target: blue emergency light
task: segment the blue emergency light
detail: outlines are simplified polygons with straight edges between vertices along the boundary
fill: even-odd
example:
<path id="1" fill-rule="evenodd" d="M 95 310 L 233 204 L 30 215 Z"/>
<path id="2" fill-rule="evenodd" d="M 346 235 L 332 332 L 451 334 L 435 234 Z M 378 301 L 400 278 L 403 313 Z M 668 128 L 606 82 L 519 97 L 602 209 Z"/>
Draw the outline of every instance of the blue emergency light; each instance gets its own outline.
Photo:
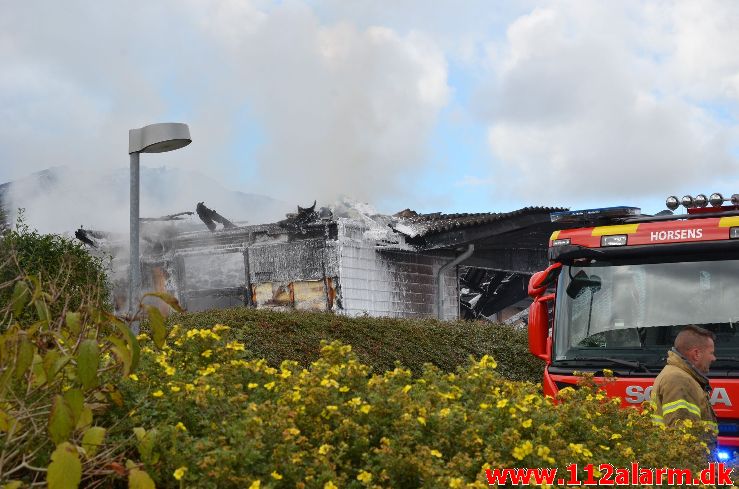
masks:
<path id="1" fill-rule="evenodd" d="M 550 214 L 551 222 L 555 222 L 565 224 L 582 224 L 633 217 L 637 217 L 641 215 L 641 209 L 636 207 L 621 206 L 610 207 L 569 211 L 555 212 Z"/>

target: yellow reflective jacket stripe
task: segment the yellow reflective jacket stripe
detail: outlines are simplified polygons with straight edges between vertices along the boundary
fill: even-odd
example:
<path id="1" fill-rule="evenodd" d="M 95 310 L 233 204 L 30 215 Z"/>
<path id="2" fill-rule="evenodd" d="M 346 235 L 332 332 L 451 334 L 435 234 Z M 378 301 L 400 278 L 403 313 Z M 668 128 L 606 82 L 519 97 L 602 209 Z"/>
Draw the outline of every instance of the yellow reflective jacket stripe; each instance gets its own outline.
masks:
<path id="1" fill-rule="evenodd" d="M 691 403 L 683 399 L 664 404 L 662 407 L 662 414 L 663 416 L 676 411 L 680 409 L 685 409 L 694 414 L 700 418 L 701 416 L 701 411 L 699 407 L 695 404 Z"/>

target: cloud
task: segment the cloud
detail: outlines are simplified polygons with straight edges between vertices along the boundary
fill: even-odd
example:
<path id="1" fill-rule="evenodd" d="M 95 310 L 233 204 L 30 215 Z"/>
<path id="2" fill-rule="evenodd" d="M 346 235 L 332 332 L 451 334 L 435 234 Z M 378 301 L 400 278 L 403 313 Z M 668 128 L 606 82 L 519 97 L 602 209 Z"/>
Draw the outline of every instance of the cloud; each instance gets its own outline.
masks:
<path id="1" fill-rule="evenodd" d="M 685 29 L 672 30 L 684 16 L 682 4 L 662 6 L 673 14 L 671 20 L 660 25 L 650 21 L 656 14 L 648 5 L 644 11 L 639 4 L 599 2 L 552 2 L 548 8 L 538 8 L 516 20 L 508 27 L 506 43 L 491 48 L 499 55 L 491 61 L 495 70 L 479 100 L 485 108 L 482 113 L 489 125 L 488 137 L 491 150 L 500 163 L 496 174 L 508 182 L 506 187 L 522 191 L 529 197 L 560 200 L 601 196 L 640 196 L 713 182 L 716 175 L 737 174 L 736 158 L 728 151 L 734 136 L 734 128 L 713 117 L 704 99 L 694 99 L 691 95 L 719 96 L 718 85 L 692 92 L 695 77 L 690 76 L 684 46 L 693 45 Z M 727 63 L 714 60 L 709 63 L 715 71 L 727 70 Z M 717 56 L 725 60 L 736 57 L 725 51 Z"/>
<path id="2" fill-rule="evenodd" d="M 475 176 L 465 175 L 463 178 L 454 182 L 454 187 L 472 187 L 487 186 L 491 186 L 495 183 L 494 179 L 490 178 L 483 178 Z"/>

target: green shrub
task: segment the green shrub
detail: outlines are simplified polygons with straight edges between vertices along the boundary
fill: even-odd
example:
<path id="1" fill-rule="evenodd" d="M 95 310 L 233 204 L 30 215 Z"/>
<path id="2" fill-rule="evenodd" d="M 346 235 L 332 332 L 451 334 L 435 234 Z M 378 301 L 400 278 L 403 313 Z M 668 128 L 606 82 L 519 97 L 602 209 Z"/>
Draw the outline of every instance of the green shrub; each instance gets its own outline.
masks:
<path id="1" fill-rule="evenodd" d="M 295 360 L 302 366 L 307 366 L 318 358 L 321 342 L 338 340 L 345 344 L 351 344 L 360 361 L 379 372 L 393 369 L 397 361 L 417 374 L 421 373 L 424 364 L 431 363 L 445 371 L 453 372 L 457 367 L 465 365 L 470 355 L 480 357 L 487 354 L 497 358 L 499 365 L 499 373 L 508 379 L 541 382 L 544 363 L 529 353 L 527 333 L 509 326 L 467 321 L 444 322 L 433 319 L 398 319 L 363 317 L 353 318 L 326 313 L 304 312 L 280 312 L 242 308 L 235 308 L 170 316 L 168 324 L 180 323 L 185 329 L 209 327 L 219 323 L 231 327 L 227 337 L 243 342 L 253 357 L 266 359 L 271 366 L 276 367 L 284 360 Z"/>
<path id="2" fill-rule="evenodd" d="M 52 296 L 54 300 L 50 306 L 52 315 L 58 317 L 63 309 L 77 310 L 85 303 L 93 302 L 96 307 L 107 308 L 110 292 L 103 260 L 89 254 L 82 245 L 71 239 L 55 234 L 43 234 L 31 229 L 20 218 L 14 229 L 6 230 L 0 237 L 0 284 L 5 284 L 31 276 L 37 276 L 44 284 L 44 291 Z M 11 287 L 0 288 L 0 304 L 7 304 L 10 299 Z"/>
<path id="3" fill-rule="evenodd" d="M 444 487 L 488 487 L 484 472 L 489 467 L 564 467 L 568 464 L 605 463 L 628 468 L 633 460 L 650 467 L 702 468 L 707 461 L 707 449 L 700 442 L 701 428 L 684 426 L 678 431 L 653 426 L 648 411 L 624 410 L 586 379 L 581 390 L 563 389 L 560 404 L 542 396 L 536 384 L 506 380 L 497 373 L 495 361 L 486 355 L 451 374 L 428 364 L 418 377 L 402 367 L 374 375 L 349 347 L 337 342 L 322 347 L 319 358 L 306 369 L 291 360 L 272 368 L 264 359 L 251 359 L 243 343 L 229 338 L 229 327 L 219 324 L 209 328 L 186 329 L 175 326 L 162 350 L 153 347 L 146 334 L 141 335 L 142 359 L 140 371 L 121 385 L 127 399 L 135 400 L 117 414 L 132 429 L 137 428 L 140 456 L 159 487 L 277 488 Z"/>
<path id="4" fill-rule="evenodd" d="M 128 455 L 132 452 L 132 433 L 117 430 L 118 423 L 105 415 L 110 406 L 123 406 L 123 399 L 117 385 L 121 379 L 135 370 L 139 356 L 138 342 L 127 324 L 113 316 L 107 309 L 104 301 L 106 289 L 101 263 L 75 244 L 59 236 L 38 234 L 22 228 L 3 236 L 0 267 L 0 365 L 0 487 L 12 488 L 46 484 L 52 489 L 75 487 L 80 483 L 87 487 L 105 486 L 128 481 L 131 488 L 144 488 L 151 479 Z"/>

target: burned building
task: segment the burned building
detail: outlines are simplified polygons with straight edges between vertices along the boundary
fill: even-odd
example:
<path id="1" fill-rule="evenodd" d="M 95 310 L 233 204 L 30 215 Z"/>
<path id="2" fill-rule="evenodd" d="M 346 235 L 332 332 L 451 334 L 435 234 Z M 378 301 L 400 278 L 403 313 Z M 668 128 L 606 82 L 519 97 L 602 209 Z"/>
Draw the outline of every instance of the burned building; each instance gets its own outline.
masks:
<path id="1" fill-rule="evenodd" d="M 533 272 L 546 267 L 546 244 L 552 228 L 548 214 L 559 209 L 532 207 L 506 213 L 448 214 L 420 214 L 407 210 L 392 216 L 364 213 L 351 208 L 315 210 L 315 204 L 279 222 L 261 225 L 239 226 L 230 223 L 222 229 L 185 231 L 175 228 L 142 228 L 142 273 L 144 290 L 165 291 L 175 296 L 186 309 L 195 311 L 241 305 L 260 308 L 333 311 L 341 314 L 401 317 L 437 317 L 445 319 L 464 317 L 488 317 L 526 297 L 525 285 Z M 123 288 L 128 285 L 119 279 L 117 308 L 125 309 Z M 127 262 L 120 261 L 113 268 L 127 270 Z"/>

